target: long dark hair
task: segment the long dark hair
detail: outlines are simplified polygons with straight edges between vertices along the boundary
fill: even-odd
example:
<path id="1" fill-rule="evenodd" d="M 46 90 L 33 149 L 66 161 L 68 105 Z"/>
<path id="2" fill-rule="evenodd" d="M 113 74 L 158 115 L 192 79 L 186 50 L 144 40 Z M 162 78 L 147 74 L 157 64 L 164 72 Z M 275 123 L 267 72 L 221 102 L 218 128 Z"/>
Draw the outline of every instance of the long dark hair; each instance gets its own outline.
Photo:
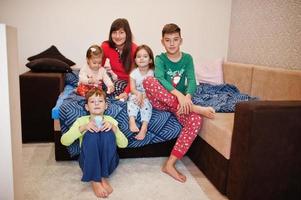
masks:
<path id="1" fill-rule="evenodd" d="M 125 70 L 128 74 L 130 72 L 132 64 L 131 54 L 132 42 L 132 34 L 129 23 L 128 23 L 127 19 L 122 18 L 118 18 L 112 23 L 109 34 L 109 41 L 108 39 L 109 45 L 110 47 L 115 49 L 116 47 L 116 46 L 112 39 L 112 32 L 116 31 L 122 28 L 125 32 L 126 34 L 126 38 L 124 46 L 122 52 L 120 56 L 121 61 L 125 68 Z"/>

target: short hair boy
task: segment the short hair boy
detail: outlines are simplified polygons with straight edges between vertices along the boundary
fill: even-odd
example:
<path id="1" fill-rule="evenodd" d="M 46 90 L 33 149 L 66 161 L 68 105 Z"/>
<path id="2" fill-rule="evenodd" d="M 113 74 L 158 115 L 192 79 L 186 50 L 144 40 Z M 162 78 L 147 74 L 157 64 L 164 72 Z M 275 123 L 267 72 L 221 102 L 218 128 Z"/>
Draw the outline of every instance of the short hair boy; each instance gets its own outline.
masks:
<path id="1" fill-rule="evenodd" d="M 155 78 L 149 77 L 144 80 L 144 87 L 147 95 L 154 108 L 161 110 L 166 110 L 174 113 L 183 127 L 175 145 L 169 157 L 162 168 L 162 171 L 168 174 L 180 182 L 185 182 L 187 178 L 174 167 L 177 160 L 182 158 L 188 150 L 197 135 L 202 123 L 202 116 L 213 118 L 215 112 L 212 107 L 204 107 L 192 104 L 192 97 L 196 89 L 196 83 L 193 60 L 190 54 L 182 52 L 180 49 L 182 43 L 181 28 L 175 24 L 171 23 L 164 26 L 162 32 L 162 37 L 161 42 L 164 47 L 166 52 L 156 56 L 155 61 Z"/>

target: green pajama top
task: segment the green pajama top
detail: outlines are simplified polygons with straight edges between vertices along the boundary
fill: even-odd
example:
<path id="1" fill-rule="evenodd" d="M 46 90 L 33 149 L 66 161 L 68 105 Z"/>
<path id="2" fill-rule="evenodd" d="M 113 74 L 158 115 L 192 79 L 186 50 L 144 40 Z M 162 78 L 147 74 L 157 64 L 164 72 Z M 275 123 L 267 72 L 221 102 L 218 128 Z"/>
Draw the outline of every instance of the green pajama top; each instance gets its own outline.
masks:
<path id="1" fill-rule="evenodd" d="M 188 94 L 193 95 L 196 89 L 196 83 L 194 67 L 193 60 L 190 54 L 189 54 L 182 52 L 182 56 L 180 60 L 178 62 L 174 62 L 172 61 L 168 58 L 166 53 L 160 53 L 162 54 L 156 56 L 155 61 L 155 76 L 159 81 L 169 92 L 173 90 L 174 89 L 176 89 L 185 95 Z"/>

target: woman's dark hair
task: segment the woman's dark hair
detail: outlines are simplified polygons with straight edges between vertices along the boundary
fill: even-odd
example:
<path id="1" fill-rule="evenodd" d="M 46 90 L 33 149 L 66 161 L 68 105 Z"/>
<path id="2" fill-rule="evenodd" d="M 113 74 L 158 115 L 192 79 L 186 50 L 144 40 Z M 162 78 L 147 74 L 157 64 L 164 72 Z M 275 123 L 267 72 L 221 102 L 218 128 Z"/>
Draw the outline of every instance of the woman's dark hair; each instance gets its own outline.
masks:
<path id="1" fill-rule="evenodd" d="M 138 46 L 135 52 L 134 57 L 135 59 L 138 52 L 139 51 L 142 49 L 143 49 L 147 52 L 149 56 L 152 61 L 149 65 L 150 70 L 151 69 L 154 69 L 154 58 L 153 53 L 150 47 L 144 44 L 139 46 Z M 138 67 L 136 63 L 135 62 L 135 67 Z"/>
<path id="2" fill-rule="evenodd" d="M 116 31 L 122 28 L 125 32 L 126 34 L 126 38 L 124 46 L 122 52 L 120 56 L 121 61 L 125 68 L 125 70 L 128 74 L 130 72 L 132 64 L 131 54 L 132 42 L 132 33 L 128 22 L 127 19 L 122 18 L 118 18 L 112 23 L 109 34 L 109 41 L 108 39 L 109 45 L 110 47 L 115 49 L 116 47 L 116 46 L 112 39 L 112 32 Z"/>

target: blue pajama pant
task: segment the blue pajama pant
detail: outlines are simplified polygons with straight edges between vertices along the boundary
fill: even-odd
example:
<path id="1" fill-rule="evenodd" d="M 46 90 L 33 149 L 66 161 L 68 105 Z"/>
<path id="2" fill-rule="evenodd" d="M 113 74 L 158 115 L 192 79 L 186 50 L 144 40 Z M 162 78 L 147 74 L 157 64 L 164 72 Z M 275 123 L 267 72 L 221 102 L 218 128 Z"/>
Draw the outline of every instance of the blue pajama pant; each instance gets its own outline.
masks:
<path id="1" fill-rule="evenodd" d="M 91 181 L 100 182 L 102 178 L 107 178 L 115 170 L 118 165 L 119 161 L 119 156 L 118 158 L 117 150 L 115 134 L 111 130 L 107 132 L 92 133 L 88 131 L 84 134 L 82 143 L 81 148 L 81 152 L 79 158 L 79 164 L 83 172 L 82 181 L 87 182 Z"/>

